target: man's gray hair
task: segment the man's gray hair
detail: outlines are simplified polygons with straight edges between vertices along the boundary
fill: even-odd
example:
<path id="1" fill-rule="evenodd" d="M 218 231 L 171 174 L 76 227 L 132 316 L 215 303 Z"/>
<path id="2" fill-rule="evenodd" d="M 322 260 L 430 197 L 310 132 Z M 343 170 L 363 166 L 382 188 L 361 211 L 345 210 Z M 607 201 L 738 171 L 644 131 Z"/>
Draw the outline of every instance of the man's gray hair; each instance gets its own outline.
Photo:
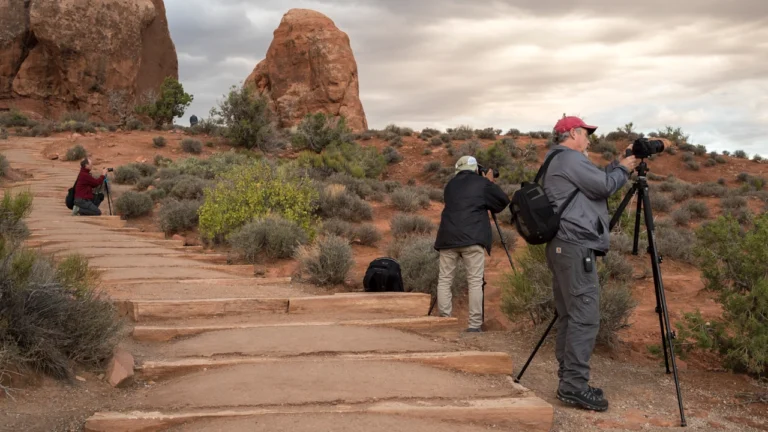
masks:
<path id="1" fill-rule="evenodd" d="M 563 133 L 559 134 L 555 131 L 553 129 L 553 135 L 554 143 L 556 144 L 560 144 L 566 141 L 570 136 L 570 131 L 567 131 Z M 576 131 L 580 131 L 584 128 L 575 128 Z"/>

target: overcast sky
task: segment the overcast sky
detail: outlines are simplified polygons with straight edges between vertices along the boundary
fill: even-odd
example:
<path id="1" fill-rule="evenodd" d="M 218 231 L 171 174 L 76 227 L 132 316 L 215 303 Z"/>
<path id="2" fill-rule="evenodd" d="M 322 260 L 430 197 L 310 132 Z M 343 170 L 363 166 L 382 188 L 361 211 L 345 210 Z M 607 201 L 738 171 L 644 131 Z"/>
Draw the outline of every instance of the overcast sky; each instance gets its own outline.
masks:
<path id="1" fill-rule="evenodd" d="M 739 149 L 768 156 L 768 0 L 484 0 L 314 0 L 166 0 L 168 20 L 179 58 L 180 78 L 186 90 L 196 97 L 181 123 L 186 125 L 191 114 L 204 118 L 232 85 L 240 85 L 265 54 L 283 14 L 291 8 L 310 8 L 328 15 L 350 38 L 360 74 L 360 96 L 371 128 L 380 129 L 391 123 L 415 128 L 434 127 L 441 129 L 466 124 L 479 128 L 492 126 L 499 129 L 550 130 L 561 114 L 580 115 L 604 134 L 632 121 L 638 131 L 649 132 L 667 125 L 682 127 L 696 144 L 704 144 L 714 150 Z"/>

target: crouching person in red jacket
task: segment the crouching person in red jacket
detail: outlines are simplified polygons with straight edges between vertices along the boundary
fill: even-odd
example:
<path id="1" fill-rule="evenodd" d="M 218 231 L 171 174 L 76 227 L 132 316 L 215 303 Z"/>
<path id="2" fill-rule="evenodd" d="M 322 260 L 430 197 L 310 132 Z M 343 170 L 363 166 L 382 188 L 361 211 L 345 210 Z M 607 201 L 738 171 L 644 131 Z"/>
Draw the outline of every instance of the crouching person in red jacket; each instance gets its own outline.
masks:
<path id="1" fill-rule="evenodd" d="M 101 177 L 95 178 L 90 173 L 92 166 L 90 160 L 86 158 L 80 162 L 81 169 L 76 182 L 75 189 L 73 215 L 94 216 L 100 216 L 102 213 L 99 207 L 104 198 L 103 193 L 94 194 L 93 189 L 102 185 L 106 177 L 107 169 L 103 168 Z"/>

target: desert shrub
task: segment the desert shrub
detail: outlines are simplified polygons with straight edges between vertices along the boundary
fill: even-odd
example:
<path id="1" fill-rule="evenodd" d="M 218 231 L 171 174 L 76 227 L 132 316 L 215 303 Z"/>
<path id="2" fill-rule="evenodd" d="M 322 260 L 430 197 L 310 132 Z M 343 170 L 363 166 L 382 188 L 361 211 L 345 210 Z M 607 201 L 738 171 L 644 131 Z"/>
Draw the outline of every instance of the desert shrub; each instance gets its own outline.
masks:
<path id="1" fill-rule="evenodd" d="M 514 138 L 516 138 L 520 136 L 521 134 L 520 130 L 515 128 L 510 128 L 505 134 L 506 136 L 510 136 Z"/>
<path id="2" fill-rule="evenodd" d="M 286 169 L 277 168 L 265 161 L 257 161 L 246 165 L 239 165 L 222 172 L 212 188 L 206 189 L 204 203 L 199 211 L 200 219 L 200 231 L 207 240 L 222 241 L 227 235 L 254 218 L 264 217 L 269 213 L 279 214 L 289 220 L 297 222 L 312 238 L 313 234 L 312 227 L 318 194 L 311 181 L 291 176 Z"/>
<path id="3" fill-rule="evenodd" d="M 132 165 L 124 165 L 116 168 L 114 172 L 114 182 L 118 184 L 135 184 L 142 178 L 142 174 L 136 166 Z"/>
<path id="4" fill-rule="evenodd" d="M 432 154 L 432 150 L 430 148 L 426 148 L 422 151 L 422 155 L 427 156 Z"/>
<path id="5" fill-rule="evenodd" d="M 445 133 L 444 133 L 440 135 L 440 139 L 443 143 L 447 144 L 451 142 L 451 137 L 449 134 Z"/>
<path id="6" fill-rule="evenodd" d="M 722 356 L 724 365 L 731 370 L 764 376 L 768 370 L 768 345 L 764 342 L 768 336 L 768 321 L 762 318 L 768 315 L 768 275 L 765 270 L 765 260 L 768 255 L 768 215 L 763 215 L 756 219 L 753 228 L 745 231 L 733 217 L 720 217 L 716 221 L 704 224 L 697 232 L 696 255 L 701 264 L 702 276 L 708 289 L 718 293 L 718 300 L 723 307 L 722 318 L 713 320 L 704 319 L 698 311 L 685 314 L 683 323 L 678 323 L 679 336 L 685 346 L 717 352 Z"/>
<path id="7" fill-rule="evenodd" d="M 424 128 L 420 133 L 418 138 L 426 140 L 431 138 L 438 137 L 441 133 L 439 130 L 431 128 Z"/>
<path id="8" fill-rule="evenodd" d="M 608 159 L 613 161 L 614 155 L 618 155 L 619 152 L 616 146 L 615 142 L 606 140 L 605 139 L 601 139 L 596 142 L 591 143 L 589 147 L 589 151 L 596 153 L 610 153 L 612 158 Z"/>
<path id="9" fill-rule="evenodd" d="M 669 196 L 665 194 L 657 194 L 652 197 L 651 202 L 651 206 L 654 211 L 667 212 L 672 208 L 673 202 Z"/>
<path id="10" fill-rule="evenodd" d="M 61 116 L 60 121 L 63 122 L 67 122 L 71 121 L 84 123 L 89 121 L 90 115 L 89 113 L 82 111 L 68 111 Z"/>
<path id="11" fill-rule="evenodd" d="M 174 78 L 169 76 L 164 79 L 160 89 L 158 96 L 152 100 L 147 100 L 146 103 L 137 106 L 136 111 L 146 115 L 154 121 L 156 129 L 166 124 L 172 124 L 173 118 L 183 116 L 186 109 L 193 101 L 193 96 L 185 92 L 182 85 Z"/>
<path id="12" fill-rule="evenodd" d="M 153 189 L 149 191 L 148 192 L 148 193 L 153 200 L 155 202 L 159 201 L 165 198 L 167 194 L 165 190 L 161 189 Z"/>
<path id="13" fill-rule="evenodd" d="M 633 246 L 633 238 L 628 235 L 624 233 L 619 232 L 617 233 L 612 233 L 610 236 L 610 247 L 611 251 L 615 251 L 621 254 L 628 254 L 632 252 Z"/>
<path id="14" fill-rule="evenodd" d="M 256 262 L 262 254 L 271 259 L 282 259 L 292 257 L 300 245 L 306 244 L 309 240 L 307 234 L 296 222 L 285 219 L 279 216 L 269 216 L 246 224 L 235 231 L 228 237 L 228 241 L 234 250 L 251 263 Z"/>
<path id="15" fill-rule="evenodd" d="M 344 117 L 337 118 L 323 113 L 316 113 L 314 114 L 307 114 L 298 126 L 297 131 L 292 138 L 292 142 L 295 147 L 299 149 L 307 149 L 319 153 L 333 142 L 343 142 L 351 140 L 351 133 L 346 125 L 346 121 Z"/>
<path id="16" fill-rule="evenodd" d="M 481 149 L 480 143 L 476 140 L 472 139 L 460 145 L 456 150 L 455 155 L 456 155 L 455 159 L 458 160 L 462 156 L 476 156 Z"/>
<path id="17" fill-rule="evenodd" d="M 4 113 L 0 113 L 0 125 L 7 128 L 14 127 L 22 127 L 29 126 L 31 122 L 28 117 L 17 110 L 14 109 Z"/>
<path id="18" fill-rule="evenodd" d="M 321 217 L 328 218 L 337 218 L 351 222 L 359 222 L 373 219 L 373 209 L 371 205 L 356 195 L 348 191 L 344 185 L 332 184 L 323 188 L 319 195 L 319 204 L 318 213 Z"/>
<path id="19" fill-rule="evenodd" d="M 161 230 L 168 236 L 195 228 L 198 224 L 199 220 L 198 211 L 203 201 L 195 200 L 182 200 L 168 199 L 163 202 L 160 208 L 158 217 Z"/>
<path id="20" fill-rule="evenodd" d="M 520 271 L 516 273 L 507 273 L 502 283 L 502 310 L 511 320 L 516 321 L 523 317 L 529 318 L 533 324 L 538 326 L 551 320 L 554 313 L 554 302 L 552 288 L 552 276 L 546 261 L 545 246 L 528 246 L 519 261 Z M 628 320 L 636 305 L 626 281 L 631 277 L 631 265 L 626 264 L 620 255 L 611 252 L 607 258 L 598 264 L 598 273 L 600 281 L 600 328 L 598 336 L 598 342 L 612 347 L 618 341 L 618 331 L 628 326 Z"/>
<path id="21" fill-rule="evenodd" d="M 434 242 L 432 238 L 418 236 L 402 240 L 398 246 L 399 250 L 391 255 L 398 260 L 401 266 L 404 288 L 408 292 L 421 292 L 435 295 L 439 278 L 439 253 L 433 248 Z M 467 293 L 467 274 L 460 259 L 452 283 L 451 289 L 454 297 L 465 297 Z"/>
<path id="22" fill-rule="evenodd" d="M 387 146 L 382 150 L 382 154 L 387 164 L 392 164 L 400 162 L 403 160 L 403 156 L 392 146 Z"/>
<path id="23" fill-rule="evenodd" d="M 695 160 L 694 157 L 693 153 L 690 153 L 688 152 L 683 154 L 682 159 L 685 162 L 690 162 Z"/>
<path id="24" fill-rule="evenodd" d="M 688 184 L 676 182 L 676 186 L 672 189 L 672 193 L 671 195 L 673 200 L 678 203 L 683 202 L 693 197 L 694 192 L 693 188 Z"/>
<path id="25" fill-rule="evenodd" d="M 255 148 L 267 153 L 285 148 L 285 143 L 277 131 L 267 98 L 247 86 L 237 87 L 233 85 L 224 100 L 220 102 L 218 107 L 211 110 L 212 121 L 218 126 L 224 126 L 221 133 L 232 145 L 251 149 Z"/>
<path id="26" fill-rule="evenodd" d="M 656 224 L 655 236 L 658 252 L 665 257 L 689 263 L 693 263 L 694 258 L 693 251 L 693 245 L 695 242 L 695 235 L 690 230 L 678 228 L 658 221 Z M 644 250 L 644 246 L 639 246 L 639 250 Z"/>
<path id="27" fill-rule="evenodd" d="M 442 203 L 444 202 L 444 191 L 443 189 L 435 188 L 428 188 L 427 191 L 428 196 L 431 201 L 434 201 Z"/>
<path id="28" fill-rule="evenodd" d="M 691 201 L 686 203 L 685 207 L 690 213 L 693 219 L 707 219 L 709 216 L 709 209 L 705 203 L 700 201 Z"/>
<path id="29" fill-rule="evenodd" d="M 69 256 L 58 264 L 34 250 L 24 249 L 19 246 L 17 234 L 26 230 L 23 220 L 31 211 L 32 198 L 30 193 L 22 193 L 15 196 L 6 193 L 0 206 L 0 287 L 0 375 L 13 365 L 22 372 L 29 370 L 46 373 L 57 378 L 73 378 L 72 366 L 76 363 L 99 367 L 112 353 L 119 340 L 122 324 L 112 303 L 93 292 L 93 284 L 98 276 L 81 256 Z"/>
<path id="30" fill-rule="evenodd" d="M 168 191 L 171 196 L 180 199 L 197 200 L 203 198 L 205 189 L 211 185 L 206 181 L 195 177 L 187 176 L 180 176 L 170 191 Z"/>
<path id="31" fill-rule="evenodd" d="M 53 129 L 49 123 L 40 123 L 42 124 L 37 124 L 30 129 L 27 134 L 29 136 L 36 137 L 40 136 L 41 137 L 48 137 L 52 134 Z"/>
<path id="32" fill-rule="evenodd" d="M 321 232 L 326 235 L 333 235 L 350 239 L 354 236 L 355 232 L 355 227 L 351 223 L 338 218 L 331 218 L 323 221 L 322 226 Z"/>
<path id="33" fill-rule="evenodd" d="M 448 132 L 452 140 L 467 140 L 473 138 L 474 134 L 474 130 L 470 127 L 465 125 L 462 125 L 454 129 L 447 129 L 446 133 Z"/>
<path id="34" fill-rule="evenodd" d="M 391 133 L 396 134 L 400 136 L 411 136 L 414 132 L 412 128 L 404 127 L 400 127 L 396 125 L 392 124 L 391 124 L 387 126 L 386 126 L 384 130 Z"/>
<path id="35" fill-rule="evenodd" d="M 430 201 L 428 194 L 424 191 L 420 189 L 409 187 L 406 188 L 401 188 L 394 192 L 392 194 L 390 198 L 393 206 L 399 211 L 408 212 L 414 212 L 422 208 L 428 208 Z"/>
<path id="36" fill-rule="evenodd" d="M 361 224 L 354 232 L 354 236 L 357 241 L 361 244 L 365 246 L 375 246 L 382 239 L 382 235 L 378 229 L 374 225 L 370 224 Z"/>
<path id="37" fill-rule="evenodd" d="M 336 143 L 329 145 L 322 154 L 316 154 L 305 151 L 298 159 L 298 165 L 303 168 L 311 168 L 319 171 L 324 175 L 329 176 L 335 173 L 346 173 L 357 178 L 378 178 L 387 166 L 386 158 L 374 147 L 363 147 L 354 143 Z"/>
<path id="38" fill-rule="evenodd" d="M 153 146 L 156 148 L 162 148 L 166 146 L 166 139 L 162 136 L 158 136 L 154 138 L 153 139 Z"/>
<path id="39" fill-rule="evenodd" d="M 339 173 L 331 176 L 325 181 L 329 184 L 336 184 L 343 185 L 346 189 L 348 191 L 358 196 L 363 199 L 367 199 L 375 195 L 377 191 L 384 191 L 385 189 L 384 185 L 380 185 L 378 182 L 355 178 L 348 175 Z"/>
<path id="40" fill-rule="evenodd" d="M 742 208 L 747 206 L 747 202 L 746 198 L 739 196 L 728 196 L 721 199 L 721 207 L 724 209 L 735 209 Z"/>
<path id="41" fill-rule="evenodd" d="M 756 155 L 753 155 L 752 161 L 756 162 L 760 162 L 764 159 L 758 154 L 754 154 Z"/>
<path id="42" fill-rule="evenodd" d="M 752 223 L 753 217 L 754 215 L 748 207 L 737 207 L 739 208 L 723 209 L 723 216 L 731 217 L 738 221 L 738 223 L 742 225 L 746 225 Z"/>
<path id="43" fill-rule="evenodd" d="M 503 238 L 504 242 L 511 253 L 515 249 L 517 238 L 517 234 L 516 230 L 500 227 Z M 499 234 L 499 230 L 497 229 L 495 225 L 492 225 L 492 240 L 494 245 L 498 246 L 503 248 L 502 238 Z"/>
<path id="44" fill-rule="evenodd" d="M 741 150 L 737 150 L 733 153 L 733 157 L 740 159 L 747 159 L 748 157 L 747 153 L 745 151 Z"/>
<path id="45" fill-rule="evenodd" d="M 743 172 L 742 172 L 737 175 L 737 181 L 744 183 L 746 183 L 749 179 L 751 177 L 749 173 Z"/>
<path id="46" fill-rule="evenodd" d="M 146 215 L 150 213 L 153 207 L 154 203 L 152 199 L 148 194 L 131 191 L 127 191 L 115 201 L 115 207 L 118 213 L 125 219 L 129 219 Z"/>
<path id="47" fill-rule="evenodd" d="M 169 158 L 167 158 L 161 155 L 156 155 L 154 158 L 154 165 L 158 167 L 168 167 L 174 162 Z"/>
<path id="48" fill-rule="evenodd" d="M 727 162 L 727 160 L 722 156 L 716 156 L 714 159 L 716 163 L 721 164 L 726 164 Z"/>
<path id="49" fill-rule="evenodd" d="M 300 265 L 300 271 L 302 275 L 306 274 L 310 282 L 319 286 L 335 285 L 343 283 L 354 263 L 352 256 L 352 249 L 347 240 L 331 235 L 321 238 L 313 246 L 302 246 L 298 248 L 296 255 Z"/>
<path id="50" fill-rule="evenodd" d="M 687 226 L 692 218 L 691 211 L 686 207 L 681 207 L 672 213 L 671 216 L 676 225 L 681 226 Z"/>
<path id="51" fill-rule="evenodd" d="M 443 145 L 443 140 L 439 137 L 432 137 L 429 142 L 430 145 L 436 147 Z"/>
<path id="52" fill-rule="evenodd" d="M 153 176 L 146 176 L 148 177 L 143 177 L 139 179 L 136 183 L 136 190 L 139 191 L 144 191 L 146 190 L 154 183 L 155 179 Z"/>
<path id="53" fill-rule="evenodd" d="M 413 235 L 424 235 L 431 234 L 436 228 L 434 224 L 427 218 L 419 215 L 409 215 L 398 213 L 390 220 L 391 233 L 394 238 L 402 238 Z"/>
<path id="54" fill-rule="evenodd" d="M 496 139 L 497 134 L 495 129 L 491 127 L 488 128 L 475 130 L 474 132 L 478 139 Z"/>
<path id="55" fill-rule="evenodd" d="M 87 155 L 85 148 L 81 145 L 78 144 L 68 149 L 65 155 L 65 159 L 68 161 L 75 161 L 84 159 Z"/>
<path id="56" fill-rule="evenodd" d="M 603 159 L 607 161 L 613 161 L 615 157 L 614 154 L 613 154 L 609 152 L 604 152 L 602 155 Z"/>
<path id="57" fill-rule="evenodd" d="M 509 151 L 509 147 L 506 146 L 499 141 L 484 149 L 466 149 L 466 151 L 473 151 L 478 163 L 484 167 L 498 169 L 506 169 L 512 165 L 513 158 Z"/>
<path id="58" fill-rule="evenodd" d="M 665 152 L 668 154 L 672 155 L 676 155 L 678 151 L 676 147 L 669 146 L 665 148 Z"/>
<path id="59" fill-rule="evenodd" d="M 724 178 L 720 178 L 717 180 L 717 184 L 724 186 L 728 183 L 727 182 Z"/>
<path id="60" fill-rule="evenodd" d="M 200 154 L 202 151 L 202 143 L 197 140 L 189 138 L 184 138 L 181 143 L 181 147 L 184 152 L 195 154 Z"/>
<path id="61" fill-rule="evenodd" d="M 395 134 L 391 134 L 387 136 L 386 135 L 385 140 L 388 142 L 390 146 L 399 148 L 403 146 L 403 141 L 402 136 Z"/>
<path id="62" fill-rule="evenodd" d="M 424 172 L 431 173 L 439 171 L 442 166 L 442 162 L 438 160 L 434 160 L 429 162 L 424 165 Z"/>
<path id="63" fill-rule="evenodd" d="M 10 171 L 10 164 L 7 159 L 4 155 L 0 154 L 0 177 L 3 177 L 7 175 Z"/>
<path id="64" fill-rule="evenodd" d="M 705 167 L 712 167 L 717 165 L 717 163 L 715 160 L 715 159 L 710 158 L 706 160 L 704 164 Z"/>
<path id="65" fill-rule="evenodd" d="M 695 185 L 695 195 L 701 197 L 721 197 L 727 195 L 728 189 L 721 184 L 710 182 Z"/>
<path id="66" fill-rule="evenodd" d="M 698 162 L 694 161 L 690 161 L 686 162 L 686 167 L 691 170 L 695 171 L 699 171 L 700 169 L 700 165 Z"/>
<path id="67" fill-rule="evenodd" d="M 703 156 L 707 154 L 707 150 L 705 146 L 700 144 L 698 145 L 696 145 L 694 151 L 693 149 L 693 153 L 697 156 Z"/>

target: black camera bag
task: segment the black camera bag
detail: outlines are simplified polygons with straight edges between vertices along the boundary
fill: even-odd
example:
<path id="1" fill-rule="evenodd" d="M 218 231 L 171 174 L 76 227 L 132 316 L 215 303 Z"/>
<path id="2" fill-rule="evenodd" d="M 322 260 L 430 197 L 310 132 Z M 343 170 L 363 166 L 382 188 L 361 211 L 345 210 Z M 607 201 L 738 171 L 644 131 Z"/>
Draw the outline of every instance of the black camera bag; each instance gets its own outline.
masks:
<path id="1" fill-rule="evenodd" d="M 547 243 L 555 237 L 559 229 L 561 213 L 567 208 L 578 192 L 578 189 L 571 194 L 565 202 L 561 209 L 557 210 L 546 194 L 539 182 L 545 174 L 553 158 L 563 150 L 555 150 L 546 160 L 538 172 L 533 182 L 523 182 L 520 189 L 513 194 L 510 205 L 511 223 L 515 225 L 517 231 L 529 244 L 536 245 Z"/>
<path id="2" fill-rule="evenodd" d="M 68 192 L 65 201 L 65 203 L 68 209 L 72 210 L 74 206 L 75 192 L 77 181 L 76 181 L 72 188 L 68 189 Z"/>
<path id="3" fill-rule="evenodd" d="M 396 260 L 386 257 L 382 257 L 374 260 L 370 263 L 364 277 L 363 283 L 365 292 L 404 292 L 404 290 L 400 264 Z"/>

